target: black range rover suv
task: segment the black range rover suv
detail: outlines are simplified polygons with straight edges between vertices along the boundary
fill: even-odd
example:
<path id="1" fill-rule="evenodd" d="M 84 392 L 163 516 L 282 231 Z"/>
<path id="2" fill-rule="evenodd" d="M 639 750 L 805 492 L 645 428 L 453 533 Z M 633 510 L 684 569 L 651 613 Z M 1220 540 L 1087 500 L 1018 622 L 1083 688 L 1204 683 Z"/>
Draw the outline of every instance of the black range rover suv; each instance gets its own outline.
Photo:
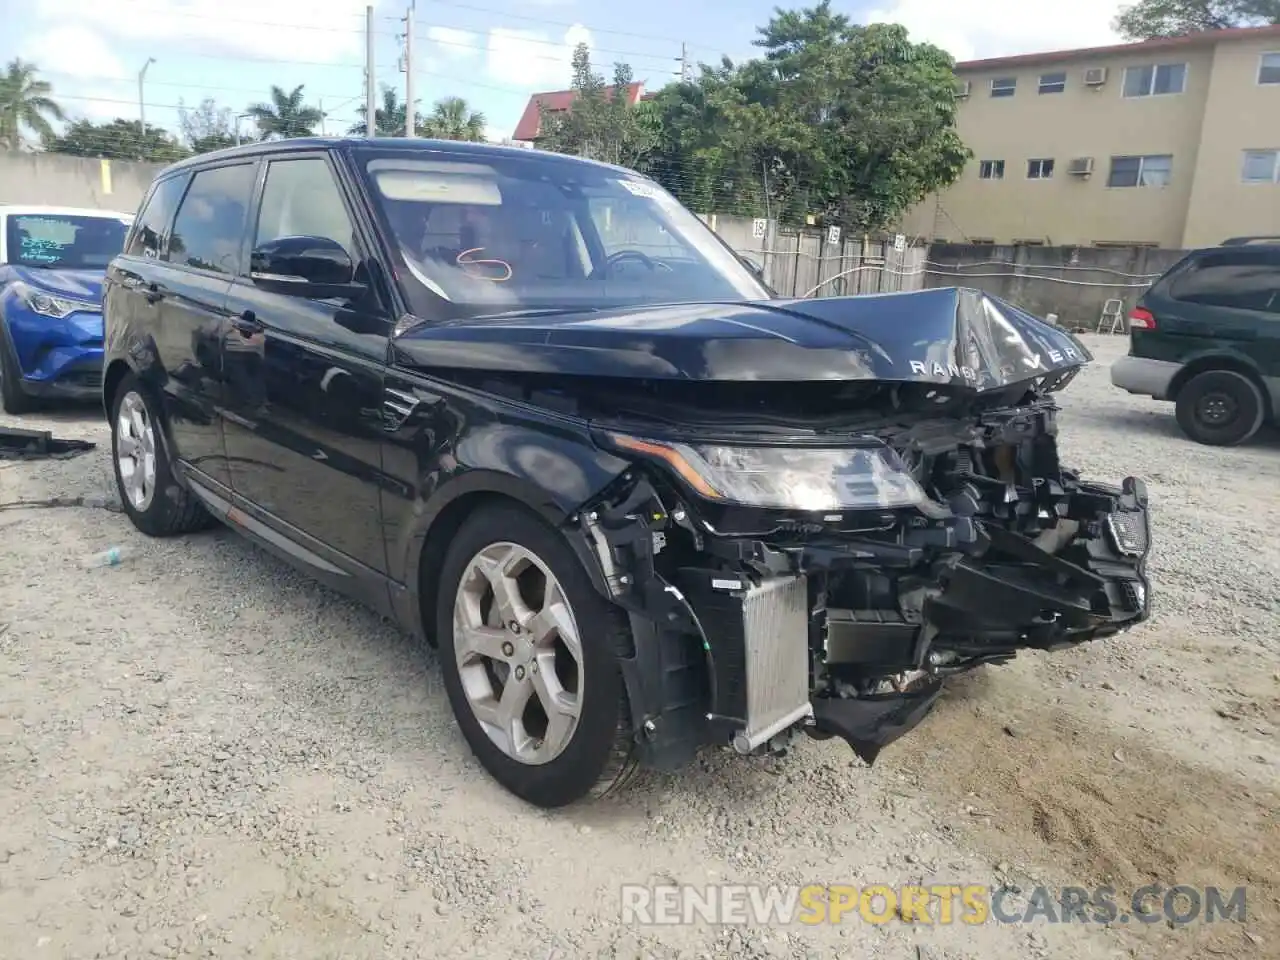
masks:
<path id="1" fill-rule="evenodd" d="M 1012 658 L 1022 648 L 1051 649 L 1115 635 L 1148 617 L 1146 487 L 1133 477 L 1116 486 L 1087 481 L 1057 461 L 1055 396 L 1092 357 L 1072 336 L 982 292 L 963 289 L 817 300 L 780 300 L 715 234 L 653 182 L 628 170 L 550 153 L 420 140 L 298 139 L 210 153 L 162 171 L 106 281 L 103 401 L 113 429 L 112 457 L 126 513 L 149 536 L 189 533 L 217 519 L 436 646 L 456 720 L 482 765 L 507 788 L 536 805 L 557 806 L 606 791 L 638 764 L 672 770 L 710 744 L 752 755 L 784 748 L 797 734 L 843 738 L 866 762 L 927 715 L 948 675 Z"/>

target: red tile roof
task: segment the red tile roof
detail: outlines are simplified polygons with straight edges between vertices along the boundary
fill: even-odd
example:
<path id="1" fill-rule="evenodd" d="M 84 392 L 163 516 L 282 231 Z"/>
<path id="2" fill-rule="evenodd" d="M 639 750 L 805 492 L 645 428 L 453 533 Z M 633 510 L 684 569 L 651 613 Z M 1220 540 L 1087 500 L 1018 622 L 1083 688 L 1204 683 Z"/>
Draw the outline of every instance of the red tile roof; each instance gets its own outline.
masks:
<path id="1" fill-rule="evenodd" d="M 1036 65 L 1067 61 L 1088 57 L 1098 57 L 1132 53 L 1137 55 L 1150 51 L 1157 51 L 1243 39 L 1262 38 L 1271 36 L 1280 37 L 1280 25 L 1248 28 L 1237 28 L 1212 31 L 1204 31 L 1177 37 L 1161 38 L 1138 42 L 1090 48 L 1085 48 L 958 62 L 955 67 L 959 71 L 983 70 L 1024 65 Z"/>
<path id="2" fill-rule="evenodd" d="M 567 111 L 576 95 L 576 91 L 568 90 L 536 93 L 532 95 L 515 129 L 512 139 L 522 141 L 535 141 L 539 136 L 541 119 L 540 104 L 550 111 Z M 643 82 L 633 82 L 626 87 L 626 101 L 633 106 L 640 99 Z M 616 87 L 608 86 L 604 92 L 607 99 L 612 99 Z"/>

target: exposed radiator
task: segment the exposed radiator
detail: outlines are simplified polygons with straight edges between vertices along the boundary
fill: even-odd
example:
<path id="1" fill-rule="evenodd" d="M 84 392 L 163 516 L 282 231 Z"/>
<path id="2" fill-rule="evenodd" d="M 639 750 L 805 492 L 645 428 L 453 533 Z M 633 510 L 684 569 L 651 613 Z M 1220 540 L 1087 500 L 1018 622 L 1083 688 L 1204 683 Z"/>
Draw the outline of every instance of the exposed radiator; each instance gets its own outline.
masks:
<path id="1" fill-rule="evenodd" d="M 807 577 L 775 577 L 749 589 L 742 598 L 742 614 L 745 661 L 747 727 L 735 739 L 735 748 L 748 752 L 811 713 L 810 700 L 808 635 L 809 615 Z"/>

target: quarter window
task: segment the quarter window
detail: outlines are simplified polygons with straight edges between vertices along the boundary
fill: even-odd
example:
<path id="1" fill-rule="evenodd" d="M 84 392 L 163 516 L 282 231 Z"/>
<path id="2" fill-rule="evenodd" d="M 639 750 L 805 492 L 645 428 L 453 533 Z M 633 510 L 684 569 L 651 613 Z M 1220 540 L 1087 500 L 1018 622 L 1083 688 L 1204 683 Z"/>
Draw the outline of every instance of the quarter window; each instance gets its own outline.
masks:
<path id="1" fill-rule="evenodd" d="M 1016 89 L 1016 78 L 1012 77 L 1000 78 L 991 80 L 991 97 L 1009 97 L 1014 96 Z"/>
<path id="2" fill-rule="evenodd" d="M 1258 78 L 1258 83 L 1263 85 L 1280 84 L 1280 52 L 1263 53 L 1260 59 Z"/>
<path id="3" fill-rule="evenodd" d="M 1050 158 L 1032 159 L 1028 161 L 1027 175 L 1028 179 L 1048 179 L 1053 176 L 1054 166 L 1054 159 Z"/>
<path id="4" fill-rule="evenodd" d="M 979 165 L 979 175 L 980 179 L 989 180 L 996 180 L 1003 179 L 1005 163 L 1003 160 L 982 160 Z"/>
<path id="5" fill-rule="evenodd" d="M 1150 64 L 1126 68 L 1123 90 L 1124 97 L 1128 98 L 1180 94 L 1184 92 L 1187 68 L 1186 63 L 1173 63 L 1169 64 Z"/>
<path id="6" fill-rule="evenodd" d="M 178 211 L 166 258 L 172 263 L 217 273 L 234 274 L 240 272 L 242 244 L 246 225 L 247 205 L 252 191 L 255 168 L 253 164 L 240 164 L 204 170 L 196 173 Z"/>
<path id="7" fill-rule="evenodd" d="M 338 185 L 326 160 L 322 156 L 274 161 L 269 165 L 256 232 L 255 245 L 290 236 L 319 237 L 336 241 L 355 259 L 354 230 L 342 199 Z"/>
<path id="8" fill-rule="evenodd" d="M 1179 301 L 1204 305 L 1265 312 L 1280 315 L 1280 254 L 1270 251 L 1234 251 L 1229 253 L 1215 253 L 1204 256 L 1193 262 L 1173 280 L 1170 286 L 1170 296 Z"/>
<path id="9" fill-rule="evenodd" d="M 1244 183 L 1280 183 L 1280 150 L 1252 150 L 1244 152 L 1242 179 Z"/>
<path id="10" fill-rule="evenodd" d="M 1112 187 L 1167 186 L 1171 179 L 1172 155 L 1149 155 L 1147 156 L 1124 156 L 1111 158 L 1111 165 L 1107 186 Z"/>
<path id="11" fill-rule="evenodd" d="M 126 252 L 130 255 L 156 259 L 162 253 L 169 228 L 187 180 L 180 176 L 174 176 L 159 182 L 148 198 L 137 220 L 137 226 L 132 235 Z"/>
<path id="12" fill-rule="evenodd" d="M 1038 94 L 1053 94 L 1065 92 L 1067 76 L 1065 72 L 1055 72 L 1040 75 L 1038 89 Z"/>

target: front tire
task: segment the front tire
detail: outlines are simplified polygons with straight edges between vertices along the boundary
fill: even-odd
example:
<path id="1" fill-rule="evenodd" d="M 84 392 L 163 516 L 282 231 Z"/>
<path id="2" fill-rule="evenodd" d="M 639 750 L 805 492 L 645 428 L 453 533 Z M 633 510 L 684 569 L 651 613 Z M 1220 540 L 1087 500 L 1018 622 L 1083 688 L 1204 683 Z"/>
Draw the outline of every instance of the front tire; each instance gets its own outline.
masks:
<path id="1" fill-rule="evenodd" d="M 559 808 L 589 796 L 599 797 L 627 778 L 635 766 L 629 708 L 618 658 L 630 652 L 632 640 L 625 616 L 595 591 L 585 571 L 562 535 L 522 508 L 506 505 L 482 508 L 467 519 L 453 539 L 441 570 L 436 619 L 442 675 L 455 717 L 468 744 L 488 773 L 511 792 L 539 808 Z"/>
<path id="2" fill-rule="evenodd" d="M 212 518 L 190 491 L 180 485 L 174 475 L 164 448 L 162 430 L 151 395 L 134 373 L 128 373 L 118 386 L 112 401 L 112 457 L 117 486 L 124 510 L 138 530 L 152 537 L 168 537 L 197 531 L 211 525 Z"/>
<path id="3" fill-rule="evenodd" d="M 1217 446 L 1233 446 L 1247 441 L 1258 431 L 1264 419 L 1265 405 L 1261 389 L 1246 375 L 1233 370 L 1213 370 L 1197 374 L 1179 390 L 1176 403 L 1176 417 L 1180 427 L 1189 438 L 1201 444 Z"/>
<path id="4" fill-rule="evenodd" d="M 27 413 L 32 407 L 32 398 L 23 391 L 21 383 L 21 373 L 9 347 L 5 331 L 0 331 L 0 404 L 5 412 L 12 415 Z"/>

